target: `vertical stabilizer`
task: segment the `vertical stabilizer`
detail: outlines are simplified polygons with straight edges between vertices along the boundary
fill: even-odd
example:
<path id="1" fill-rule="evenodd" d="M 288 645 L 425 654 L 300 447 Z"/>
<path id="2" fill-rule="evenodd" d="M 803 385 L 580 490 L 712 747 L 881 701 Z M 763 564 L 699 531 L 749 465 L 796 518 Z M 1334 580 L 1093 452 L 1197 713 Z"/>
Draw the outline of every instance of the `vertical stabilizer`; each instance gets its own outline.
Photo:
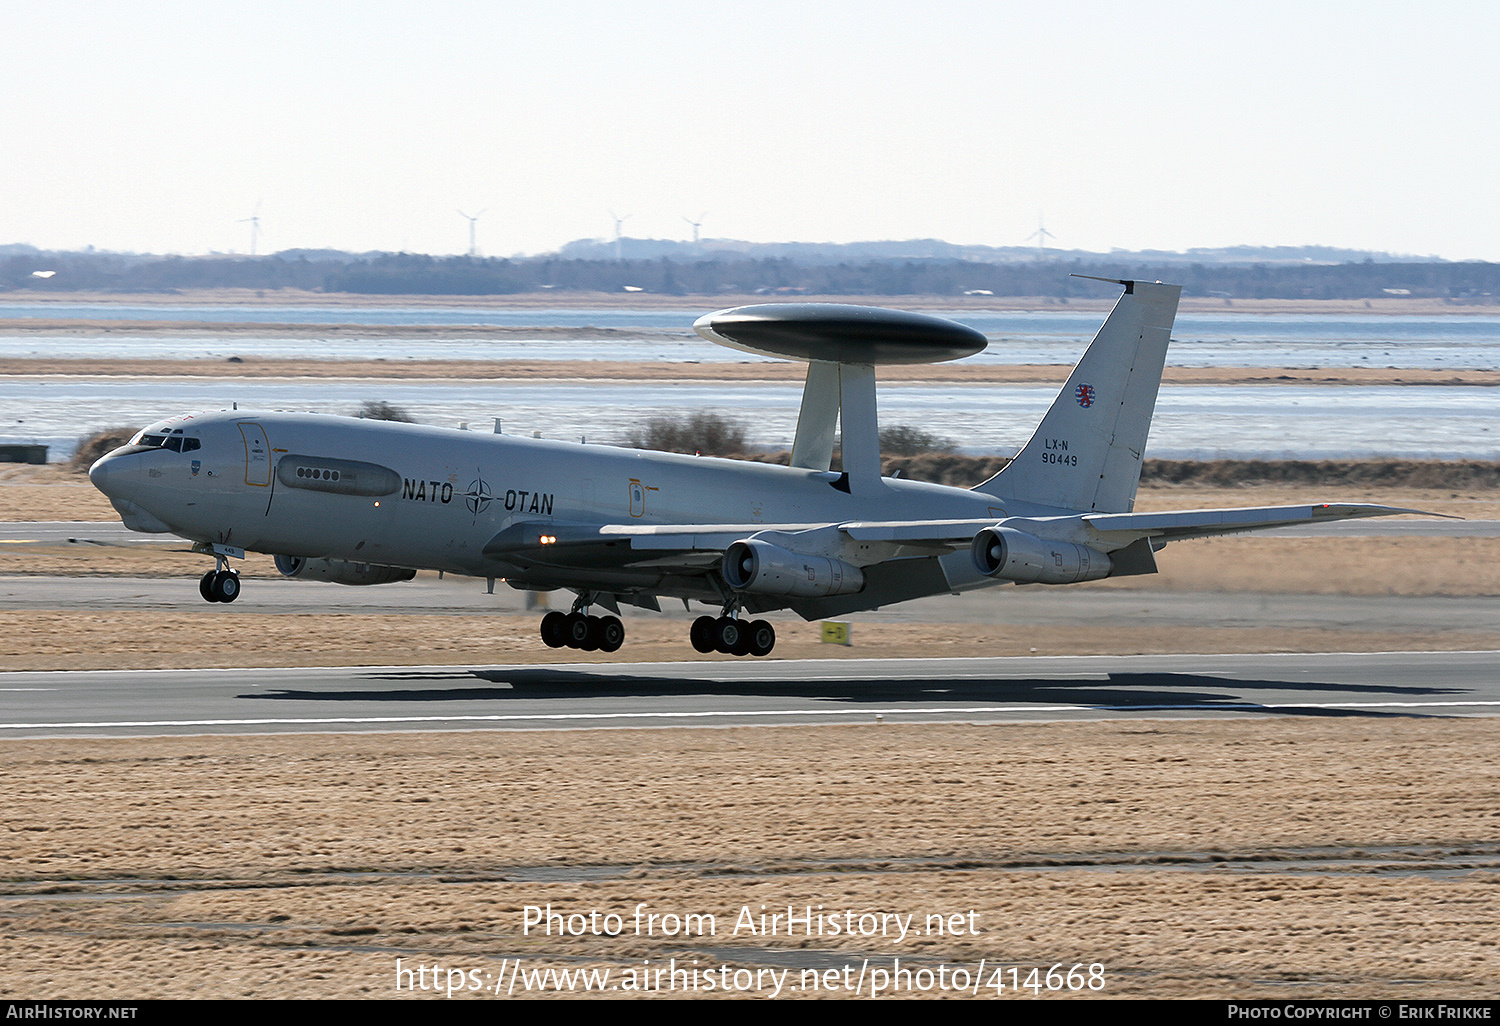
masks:
<path id="1" fill-rule="evenodd" d="M 1128 513 L 1133 506 L 1140 470 L 1180 294 L 1181 286 L 1118 280 L 1126 289 L 1029 441 L 1002 471 L 974 489 L 987 494 L 1073 510 Z"/>

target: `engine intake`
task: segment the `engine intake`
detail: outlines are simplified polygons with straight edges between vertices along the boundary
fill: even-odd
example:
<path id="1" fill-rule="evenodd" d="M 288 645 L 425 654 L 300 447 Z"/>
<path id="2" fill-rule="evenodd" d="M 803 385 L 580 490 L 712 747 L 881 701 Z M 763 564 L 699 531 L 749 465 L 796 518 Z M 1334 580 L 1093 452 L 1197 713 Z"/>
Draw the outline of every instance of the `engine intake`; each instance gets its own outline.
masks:
<path id="1" fill-rule="evenodd" d="M 971 555 L 979 572 L 989 577 L 1025 583 L 1067 584 L 1105 578 L 1111 574 L 1112 562 L 1107 554 L 1080 544 L 1045 540 L 1015 529 L 1002 526 L 981 530 L 971 544 Z"/>
<path id="2" fill-rule="evenodd" d="M 274 557 L 275 568 L 284 576 L 295 579 L 323 581 L 348 585 L 370 585 L 392 583 L 411 580 L 415 575 L 415 570 L 395 567 L 338 560 L 322 559 L 278 555 Z"/>
<path id="3" fill-rule="evenodd" d="M 857 593 L 864 588 L 864 575 L 860 569 L 837 559 L 801 554 L 762 540 L 750 539 L 735 542 L 726 550 L 722 565 L 723 576 L 733 590 L 789 597 L 822 597 Z"/>

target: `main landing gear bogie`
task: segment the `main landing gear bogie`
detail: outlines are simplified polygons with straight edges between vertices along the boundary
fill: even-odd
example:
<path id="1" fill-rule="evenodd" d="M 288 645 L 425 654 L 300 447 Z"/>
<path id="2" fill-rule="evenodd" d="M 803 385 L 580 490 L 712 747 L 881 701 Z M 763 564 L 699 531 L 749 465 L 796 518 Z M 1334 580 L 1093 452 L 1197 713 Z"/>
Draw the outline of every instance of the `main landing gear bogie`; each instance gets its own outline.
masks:
<path id="1" fill-rule="evenodd" d="M 569 647 L 586 651 L 614 652 L 620 648 L 624 642 L 625 632 L 622 621 L 617 616 L 607 615 L 602 617 L 586 615 L 580 611 L 565 614 L 560 611 L 548 612 L 541 622 L 540 632 L 543 642 L 553 648 Z"/>
<path id="2" fill-rule="evenodd" d="M 765 620 L 747 621 L 726 615 L 715 617 L 704 615 L 693 621 L 690 634 L 692 645 L 698 652 L 706 654 L 716 651 L 737 656 L 752 655 L 758 657 L 768 655 L 774 647 L 776 638 L 773 626 Z"/>
<path id="3" fill-rule="evenodd" d="M 624 623 L 615 615 L 595 616 L 583 612 L 586 607 L 580 601 L 569 614 L 558 610 L 547 613 L 540 623 L 540 635 L 545 644 L 553 649 L 567 647 L 584 651 L 614 652 L 622 646 L 625 636 Z M 765 620 L 747 621 L 732 615 L 727 611 L 719 617 L 704 615 L 693 621 L 690 633 L 691 645 L 700 653 L 718 652 L 738 656 L 752 655 L 758 657 L 768 655 L 775 647 L 776 635 L 773 626 Z"/>
<path id="4" fill-rule="evenodd" d="M 208 571 L 200 580 L 200 594 L 206 601 L 228 603 L 235 601 L 239 596 L 241 589 L 238 573 L 225 569 Z"/>

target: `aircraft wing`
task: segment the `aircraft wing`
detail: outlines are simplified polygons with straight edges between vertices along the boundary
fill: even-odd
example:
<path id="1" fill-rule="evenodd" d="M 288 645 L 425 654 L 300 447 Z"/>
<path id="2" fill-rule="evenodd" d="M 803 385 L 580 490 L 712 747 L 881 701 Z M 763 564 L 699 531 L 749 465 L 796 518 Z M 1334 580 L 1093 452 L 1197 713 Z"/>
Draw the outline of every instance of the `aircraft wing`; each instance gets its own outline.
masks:
<path id="1" fill-rule="evenodd" d="M 877 544 L 888 557 L 894 547 L 904 555 L 927 555 L 968 548 L 979 531 L 1002 524 L 1045 538 L 1122 547 L 1142 537 L 1169 541 L 1368 517 L 1410 514 L 1440 516 L 1426 511 L 1381 505 L 1348 503 L 1191 510 L 1143 513 L 1075 514 L 1051 517 L 964 519 L 787 524 L 766 523 L 667 525 L 636 524 L 574 525 L 537 521 L 517 523 L 498 534 L 484 547 L 487 555 L 546 554 L 545 562 L 564 562 L 603 556 L 616 565 L 638 565 L 649 560 L 693 570 L 715 566 L 725 550 L 735 542 L 757 535 L 775 535 L 781 544 L 827 552 L 831 544 L 842 549 L 847 542 Z M 795 544 L 803 538 L 809 546 Z"/>
<path id="2" fill-rule="evenodd" d="M 1004 518 L 791 524 L 596 525 L 533 521 L 514 524 L 497 534 L 484 548 L 486 555 L 535 573 L 578 571 L 621 574 L 619 591 L 629 592 L 628 575 L 634 575 L 636 589 L 723 598 L 744 586 L 745 608 L 757 611 L 788 607 L 809 620 L 1002 581 L 1060 583 L 1157 572 L 1152 552 L 1168 541 L 1365 517 L 1424 513 L 1420 510 L 1367 504 L 1320 504 L 1316 505 Z M 784 588 L 776 591 L 729 579 L 763 558 L 771 575 L 781 574 Z M 980 538 L 990 538 L 1007 553 L 994 568 L 979 567 Z M 601 591 L 612 590 L 601 577 Z"/>
<path id="3" fill-rule="evenodd" d="M 737 524 L 660 525 L 643 524 L 567 525 L 537 521 L 518 523 L 497 534 L 485 547 L 486 555 L 503 556 L 508 553 L 537 552 L 550 549 L 559 554 L 570 550 L 619 548 L 616 558 L 623 557 L 625 551 L 645 557 L 692 553 L 715 554 L 714 562 L 732 543 L 757 535 L 775 534 L 784 540 L 799 537 L 826 544 L 829 534 L 836 533 L 843 539 L 942 550 L 966 549 L 977 532 L 994 523 L 993 518 L 965 520 L 776 524 L 761 523 Z"/>
<path id="4" fill-rule="evenodd" d="M 726 548 L 735 541 L 757 534 L 799 535 L 835 531 L 851 540 L 952 549 L 967 547 L 977 531 L 994 523 L 993 517 L 988 519 L 833 523 L 776 525 L 770 524 L 678 526 L 651 526 L 617 525 L 600 528 L 603 533 L 630 537 L 633 547 L 639 550 L 701 548 Z"/>
<path id="5" fill-rule="evenodd" d="M 1272 528 L 1323 523 L 1359 518 L 1409 514 L 1445 516 L 1416 509 L 1370 504 L 1334 504 L 1273 506 L 1142 513 L 1084 514 L 1079 518 L 1091 531 L 1107 537 L 1132 538 L 1146 537 L 1167 541 L 1247 532 Z"/>
<path id="6" fill-rule="evenodd" d="M 485 553 L 493 555 L 508 552 L 555 546 L 561 549 L 583 546 L 618 546 L 639 552 L 662 551 L 722 551 L 735 541 L 762 531 L 804 531 L 832 526 L 827 524 L 698 524 L 694 525 L 570 524 L 547 521 L 523 521 L 512 525 L 495 536 L 485 547 Z"/>

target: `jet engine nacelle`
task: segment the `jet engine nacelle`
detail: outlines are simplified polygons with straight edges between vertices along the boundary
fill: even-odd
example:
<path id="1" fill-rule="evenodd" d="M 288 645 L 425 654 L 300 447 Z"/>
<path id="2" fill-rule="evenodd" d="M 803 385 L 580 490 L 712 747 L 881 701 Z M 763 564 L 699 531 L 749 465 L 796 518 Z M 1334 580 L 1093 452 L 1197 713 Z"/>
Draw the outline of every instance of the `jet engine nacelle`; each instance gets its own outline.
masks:
<path id="1" fill-rule="evenodd" d="M 322 559 L 278 555 L 274 557 L 275 568 L 284 576 L 301 580 L 315 580 L 350 585 L 369 585 L 391 583 L 410 580 L 415 577 L 415 570 L 395 567 L 338 560 Z"/>
<path id="2" fill-rule="evenodd" d="M 1113 563 L 1107 554 L 1080 544 L 1045 540 L 1015 529 L 1003 526 L 981 530 L 971 544 L 971 555 L 978 570 L 987 576 L 1022 583 L 1067 584 L 1109 577 Z"/>
<path id="3" fill-rule="evenodd" d="M 733 590 L 789 597 L 822 597 L 857 593 L 864 588 L 864 575 L 859 568 L 833 558 L 800 554 L 762 540 L 750 539 L 735 542 L 726 550 L 722 565 L 723 576 Z"/>

